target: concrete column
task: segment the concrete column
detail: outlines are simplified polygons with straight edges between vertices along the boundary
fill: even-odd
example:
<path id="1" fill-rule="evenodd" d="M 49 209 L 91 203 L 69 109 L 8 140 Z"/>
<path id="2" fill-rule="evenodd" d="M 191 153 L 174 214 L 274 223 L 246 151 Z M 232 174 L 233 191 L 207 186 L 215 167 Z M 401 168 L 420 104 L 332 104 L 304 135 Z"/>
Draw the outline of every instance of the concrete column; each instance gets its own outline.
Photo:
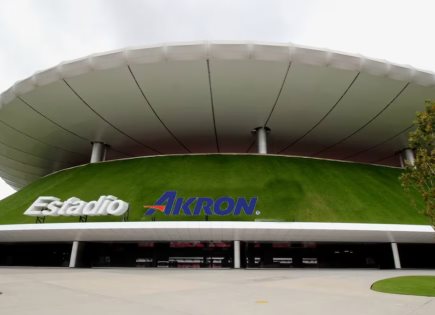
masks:
<path id="1" fill-rule="evenodd" d="M 71 268 L 75 268 L 77 264 L 77 260 L 79 248 L 80 244 L 79 241 L 74 241 L 72 245 L 72 249 L 71 251 L 69 267 Z"/>
<path id="2" fill-rule="evenodd" d="M 397 243 L 393 242 L 391 245 L 393 256 L 394 261 L 395 269 L 401 269 L 401 265 L 399 252 L 398 250 Z"/>
<path id="3" fill-rule="evenodd" d="M 270 131 L 271 130 L 267 127 L 258 127 L 252 132 L 256 134 L 257 138 L 257 152 L 260 154 L 267 154 L 267 135 Z"/>
<path id="4" fill-rule="evenodd" d="M 240 241 L 234 241 L 234 269 L 240 269 L 241 264 L 240 259 Z"/>
<path id="5" fill-rule="evenodd" d="M 106 153 L 106 146 L 104 143 L 100 142 L 92 142 L 92 151 L 91 156 L 90 163 L 95 163 L 99 162 L 104 161 Z"/>
<path id="6" fill-rule="evenodd" d="M 400 164 L 401 168 L 404 168 L 405 166 L 404 160 L 402 154 L 399 154 Z"/>
<path id="7" fill-rule="evenodd" d="M 414 151 L 408 147 L 401 152 L 401 157 L 403 162 L 403 166 L 406 166 L 405 161 L 409 161 L 407 162 L 412 166 L 416 165 L 415 164 L 415 160 Z"/>

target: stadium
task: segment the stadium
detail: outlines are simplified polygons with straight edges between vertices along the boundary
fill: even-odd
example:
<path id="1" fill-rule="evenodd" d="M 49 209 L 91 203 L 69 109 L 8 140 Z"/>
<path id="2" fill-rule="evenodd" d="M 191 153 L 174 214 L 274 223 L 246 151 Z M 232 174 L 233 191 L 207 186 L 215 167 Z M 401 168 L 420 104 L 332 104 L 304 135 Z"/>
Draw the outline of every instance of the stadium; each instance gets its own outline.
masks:
<path id="1" fill-rule="evenodd" d="M 198 42 L 134 48 L 92 55 L 81 59 L 65 62 L 16 83 L 0 95 L 0 177 L 18 191 L 0 202 L 0 266 L 213 268 L 435 268 L 435 231 L 421 211 L 423 203 L 417 194 L 404 192 L 398 179 L 405 161 L 413 162 L 413 151 L 406 146 L 416 112 L 423 110 L 425 100 L 435 99 L 435 74 L 407 66 L 331 50 L 285 44 L 242 42 Z"/>

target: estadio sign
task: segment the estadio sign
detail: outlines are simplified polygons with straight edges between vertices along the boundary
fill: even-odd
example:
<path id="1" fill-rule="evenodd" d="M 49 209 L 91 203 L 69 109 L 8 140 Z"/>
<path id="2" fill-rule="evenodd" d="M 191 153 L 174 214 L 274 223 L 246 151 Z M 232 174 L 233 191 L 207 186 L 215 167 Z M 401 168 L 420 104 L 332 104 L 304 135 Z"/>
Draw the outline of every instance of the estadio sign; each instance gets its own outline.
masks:
<path id="1" fill-rule="evenodd" d="M 108 215 L 121 216 L 128 210 L 129 206 L 128 202 L 123 201 L 112 195 L 105 196 L 101 196 L 98 200 L 87 202 L 81 200 L 75 197 L 70 198 L 65 201 L 61 201 L 59 198 L 48 196 L 44 196 L 38 197 L 34 203 L 24 212 L 24 215 L 37 217 L 50 216 L 99 216 Z"/>

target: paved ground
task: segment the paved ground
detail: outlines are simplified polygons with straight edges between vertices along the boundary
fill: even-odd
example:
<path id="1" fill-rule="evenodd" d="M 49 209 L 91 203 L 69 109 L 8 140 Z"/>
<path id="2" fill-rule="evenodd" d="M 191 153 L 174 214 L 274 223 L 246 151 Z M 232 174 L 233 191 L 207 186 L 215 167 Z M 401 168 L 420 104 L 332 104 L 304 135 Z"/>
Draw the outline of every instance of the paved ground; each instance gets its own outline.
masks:
<path id="1" fill-rule="evenodd" d="M 435 314 L 435 298 L 396 295 L 373 292 L 369 288 L 372 282 L 386 277 L 413 274 L 424 274 L 435 275 L 435 271 L 353 270 L 304 270 L 300 269 L 280 270 L 199 270 L 125 269 L 83 269 L 31 268 L 0 268 L 0 314 L 5 315 L 21 314 L 43 315 L 130 314 L 217 314 L 221 315 L 234 314 L 360 314 Z"/>

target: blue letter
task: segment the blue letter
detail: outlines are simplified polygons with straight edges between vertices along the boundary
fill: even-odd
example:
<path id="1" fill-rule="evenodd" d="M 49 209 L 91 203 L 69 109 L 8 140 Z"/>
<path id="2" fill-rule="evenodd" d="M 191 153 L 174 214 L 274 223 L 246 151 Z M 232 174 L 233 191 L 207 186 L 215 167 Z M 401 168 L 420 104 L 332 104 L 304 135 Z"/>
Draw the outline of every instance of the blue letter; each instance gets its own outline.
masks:
<path id="1" fill-rule="evenodd" d="M 238 197 L 236 205 L 235 207 L 235 211 L 234 214 L 236 215 L 240 215 L 242 210 L 248 215 L 252 215 L 254 212 L 256 206 L 257 198 L 258 197 L 251 198 L 248 204 L 245 198 Z"/>
<path id="2" fill-rule="evenodd" d="M 194 209 L 194 215 L 197 216 L 201 215 L 201 210 L 204 210 L 204 214 L 207 215 L 212 215 L 212 212 L 211 207 L 213 204 L 213 200 L 212 198 L 204 197 L 199 197 L 197 201 L 196 205 Z"/>
<path id="3" fill-rule="evenodd" d="M 222 197 L 217 199 L 214 206 L 214 210 L 215 214 L 222 216 L 230 214 L 233 211 L 235 202 L 234 203 L 234 199 L 229 197 Z M 227 208 L 225 209 L 221 209 L 222 204 L 225 204 L 223 203 L 227 203 Z"/>
<path id="4" fill-rule="evenodd" d="M 155 203 L 155 205 L 165 205 L 165 201 L 166 203 L 167 201 L 166 206 L 164 213 L 165 215 L 169 215 L 171 212 L 172 207 L 176 196 L 176 192 L 174 191 L 166 191 Z M 146 215 L 150 215 L 154 214 L 155 210 L 155 209 L 150 208 L 146 213 Z"/>
<path id="5" fill-rule="evenodd" d="M 191 213 L 190 205 L 194 202 L 196 198 L 188 198 L 183 204 L 183 198 L 178 198 L 176 202 L 176 204 L 174 210 L 172 214 L 175 215 L 179 215 L 181 209 L 185 214 L 185 215 L 189 216 L 193 215 Z"/>

